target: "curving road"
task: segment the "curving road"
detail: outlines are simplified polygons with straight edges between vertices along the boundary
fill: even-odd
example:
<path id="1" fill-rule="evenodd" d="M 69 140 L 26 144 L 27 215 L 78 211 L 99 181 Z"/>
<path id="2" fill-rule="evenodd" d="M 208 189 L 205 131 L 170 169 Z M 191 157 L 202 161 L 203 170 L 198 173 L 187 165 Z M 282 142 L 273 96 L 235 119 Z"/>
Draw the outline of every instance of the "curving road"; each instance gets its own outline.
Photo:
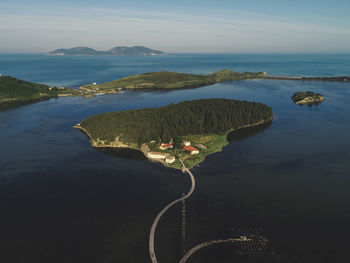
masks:
<path id="1" fill-rule="evenodd" d="M 160 219 L 169 208 L 178 203 L 190 197 L 195 189 L 195 179 L 193 175 L 190 170 L 186 168 L 182 160 L 180 159 L 183 166 L 183 170 L 189 174 L 191 181 L 191 188 L 189 192 L 184 196 L 180 198 L 173 201 L 163 208 L 157 215 L 152 225 L 149 238 L 149 251 L 152 263 L 158 263 L 155 252 L 154 245 L 154 241 L 156 228 Z M 205 242 L 198 245 L 189 250 L 182 258 L 178 263 L 186 263 L 189 258 L 196 252 L 201 249 L 205 247 L 220 243 L 235 242 L 242 242 L 251 241 L 251 239 L 247 239 L 245 236 L 238 238 L 222 239 Z"/>
<path id="2" fill-rule="evenodd" d="M 180 158 L 180 160 L 183 166 L 183 171 L 187 172 L 190 176 L 191 180 L 191 188 L 189 192 L 184 196 L 178 199 L 177 199 L 170 203 L 159 212 L 156 217 L 152 225 L 149 238 L 149 251 L 152 262 L 153 263 L 158 263 L 155 252 L 154 245 L 155 231 L 158 223 L 163 214 L 171 207 L 177 203 L 178 203 L 190 197 L 194 191 L 195 187 L 195 179 L 193 175 L 188 168 L 186 168 L 184 164 Z"/>
<path id="3" fill-rule="evenodd" d="M 186 263 L 189 258 L 196 252 L 201 249 L 208 246 L 220 243 L 227 243 L 232 242 L 230 243 L 237 242 L 244 242 L 251 241 L 251 239 L 247 239 L 247 238 L 242 237 L 240 238 L 232 238 L 224 240 L 220 239 L 221 240 L 215 240 L 202 243 L 194 247 L 188 251 L 187 252 L 179 262 L 180 263 Z"/>

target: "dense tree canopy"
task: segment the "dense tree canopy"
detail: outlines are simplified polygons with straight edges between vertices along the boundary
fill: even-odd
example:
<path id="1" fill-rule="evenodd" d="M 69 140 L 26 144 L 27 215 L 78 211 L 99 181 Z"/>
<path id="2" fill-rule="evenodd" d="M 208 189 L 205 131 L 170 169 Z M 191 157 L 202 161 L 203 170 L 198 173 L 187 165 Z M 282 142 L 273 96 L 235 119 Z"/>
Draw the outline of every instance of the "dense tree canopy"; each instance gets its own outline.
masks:
<path id="1" fill-rule="evenodd" d="M 116 137 L 120 136 L 120 140 L 126 143 L 135 143 L 139 144 L 155 139 L 161 139 L 166 142 L 171 138 L 193 134 L 223 133 L 239 127 L 271 119 L 273 114 L 271 108 L 261 103 L 224 99 L 203 99 L 199 100 L 187 101 L 176 104 L 171 103 L 167 107 L 132 110 L 117 112 L 99 114 L 88 118 L 81 122 L 81 127 L 86 130 L 93 139 L 100 139 L 109 141 L 113 141 Z"/>

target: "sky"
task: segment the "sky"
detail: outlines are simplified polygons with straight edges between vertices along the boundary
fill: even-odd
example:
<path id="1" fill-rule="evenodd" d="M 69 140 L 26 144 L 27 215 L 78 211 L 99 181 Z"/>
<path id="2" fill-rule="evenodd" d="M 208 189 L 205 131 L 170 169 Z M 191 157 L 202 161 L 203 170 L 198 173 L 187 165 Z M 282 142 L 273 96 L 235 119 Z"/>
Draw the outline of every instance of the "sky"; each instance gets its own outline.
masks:
<path id="1" fill-rule="evenodd" d="M 69 48 L 77 46 L 86 46 L 99 50 L 107 50 L 116 46 L 126 46 L 141 45 L 171 53 L 350 53 L 350 0 L 234 0 L 178 0 L 174 1 L 146 0 L 131 0 L 127 1 L 109 0 L 45 0 L 0 0 L 0 53 L 41 53 L 60 48 Z"/>

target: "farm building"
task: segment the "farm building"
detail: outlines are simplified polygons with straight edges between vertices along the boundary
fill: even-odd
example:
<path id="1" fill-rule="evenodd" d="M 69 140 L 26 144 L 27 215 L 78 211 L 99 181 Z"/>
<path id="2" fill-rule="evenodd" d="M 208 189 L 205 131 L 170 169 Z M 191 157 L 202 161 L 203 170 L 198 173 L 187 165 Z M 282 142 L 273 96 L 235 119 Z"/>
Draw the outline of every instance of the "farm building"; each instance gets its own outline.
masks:
<path id="1" fill-rule="evenodd" d="M 188 152 L 190 152 L 191 155 L 199 154 L 199 150 L 192 146 L 184 146 L 183 149 Z"/>
<path id="2" fill-rule="evenodd" d="M 168 158 L 167 156 L 165 160 L 166 162 L 166 163 L 170 164 L 175 162 L 176 159 L 175 156 L 168 156 Z"/>
<path id="3" fill-rule="evenodd" d="M 186 146 L 190 146 L 191 144 L 191 142 L 187 140 L 185 140 L 184 142 L 183 140 L 183 145 Z"/>
<path id="4" fill-rule="evenodd" d="M 163 150 L 172 149 L 173 148 L 173 144 L 169 143 L 161 143 L 159 147 L 159 149 Z"/>
<path id="5" fill-rule="evenodd" d="M 167 158 L 170 154 L 166 153 L 156 152 L 148 152 L 147 155 L 149 158 L 154 159 L 161 159 L 163 160 Z"/>

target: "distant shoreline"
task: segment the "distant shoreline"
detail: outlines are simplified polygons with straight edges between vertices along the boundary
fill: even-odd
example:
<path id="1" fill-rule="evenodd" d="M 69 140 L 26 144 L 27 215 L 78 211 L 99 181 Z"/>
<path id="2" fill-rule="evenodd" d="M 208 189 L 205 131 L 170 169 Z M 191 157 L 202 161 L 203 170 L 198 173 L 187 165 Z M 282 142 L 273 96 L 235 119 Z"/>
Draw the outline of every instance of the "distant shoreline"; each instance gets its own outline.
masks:
<path id="1" fill-rule="evenodd" d="M 350 82 L 350 76 L 333 76 L 317 77 L 289 76 L 275 76 L 269 75 L 265 72 L 246 72 L 240 73 L 225 69 L 209 74 L 198 74 L 182 73 L 167 71 L 151 72 L 132 75 L 107 82 L 99 84 L 95 83 L 81 86 L 79 90 L 90 93 L 114 93 L 123 90 L 159 91 L 168 91 L 182 89 L 193 89 L 212 85 L 218 83 L 235 81 L 264 79 L 269 80 L 281 80 L 304 81 L 342 82 Z"/>
<path id="2" fill-rule="evenodd" d="M 267 75 L 263 77 L 263 79 L 280 80 L 290 80 L 309 81 L 323 81 L 328 82 L 326 81 L 339 82 L 350 82 L 350 76 L 330 76 L 318 77 L 320 76 L 312 77 L 294 76 L 277 76 Z"/>
<path id="3" fill-rule="evenodd" d="M 33 103 L 37 101 L 51 98 L 76 96 L 89 97 L 93 97 L 97 95 L 114 94 L 119 94 L 126 90 L 134 90 L 146 92 L 153 91 L 170 91 L 184 89 L 191 89 L 214 85 L 218 83 L 247 80 L 256 80 L 260 79 L 267 80 L 311 81 L 328 82 L 350 82 L 350 76 L 336 76 L 314 77 L 290 76 L 275 76 L 269 75 L 265 72 L 252 73 L 248 72 L 240 73 L 229 70 L 223 70 L 204 75 L 198 74 L 179 73 L 166 71 L 138 74 L 129 76 L 112 81 L 99 84 L 94 83 L 80 86 L 79 89 L 50 87 L 46 85 L 32 83 L 12 78 L 11 92 L 10 94 L 8 88 L 2 87 L 2 81 L 12 77 L 4 76 L 0 76 L 0 98 L 1 96 L 0 105 L 13 105 L 24 102 Z M 24 90 L 25 87 L 20 87 L 18 82 L 28 83 L 27 91 L 32 91 L 33 95 L 31 97 L 17 96 L 14 95 L 13 89 Z M 32 89 L 33 85 L 45 87 L 38 91 Z M 53 92 L 55 88 L 57 92 Z"/>
<path id="4" fill-rule="evenodd" d="M 89 47 L 85 47 L 79 46 L 81 47 L 76 47 L 67 49 L 63 48 L 48 52 L 46 55 L 53 56 L 129 56 L 127 55 L 136 56 L 152 56 L 165 55 L 165 53 L 159 50 L 155 50 L 144 46 L 134 46 L 130 47 L 124 46 L 118 46 L 106 51 L 100 51 L 93 49 Z"/>

